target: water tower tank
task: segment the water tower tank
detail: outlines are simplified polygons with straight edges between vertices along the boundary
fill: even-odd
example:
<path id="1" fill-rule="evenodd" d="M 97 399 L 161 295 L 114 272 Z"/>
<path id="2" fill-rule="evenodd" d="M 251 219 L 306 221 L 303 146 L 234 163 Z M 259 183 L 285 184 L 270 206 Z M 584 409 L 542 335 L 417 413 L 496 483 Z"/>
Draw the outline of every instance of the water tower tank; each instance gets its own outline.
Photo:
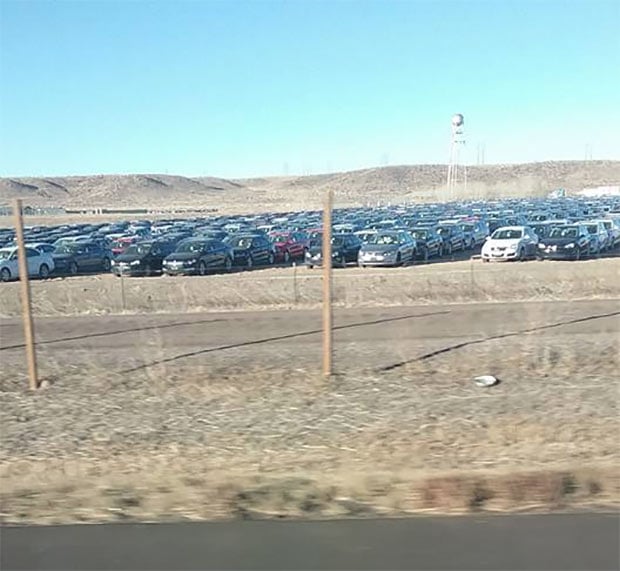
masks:
<path id="1" fill-rule="evenodd" d="M 458 127 L 463 126 L 464 122 L 464 118 L 462 114 L 458 113 L 459 114 L 454 114 L 452 117 L 452 124 L 454 127 Z"/>

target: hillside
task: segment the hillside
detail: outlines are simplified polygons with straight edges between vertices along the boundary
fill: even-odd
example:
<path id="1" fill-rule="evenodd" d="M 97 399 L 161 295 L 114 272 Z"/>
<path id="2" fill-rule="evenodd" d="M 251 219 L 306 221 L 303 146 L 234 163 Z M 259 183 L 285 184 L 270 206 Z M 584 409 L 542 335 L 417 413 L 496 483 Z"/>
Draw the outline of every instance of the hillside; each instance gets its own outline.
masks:
<path id="1" fill-rule="evenodd" d="M 334 189 L 337 205 L 356 205 L 417 200 L 422 201 L 441 200 L 445 189 L 446 165 L 416 165 L 373 168 L 348 172 L 306 176 L 273 177 L 232 180 L 208 177 L 189 177 L 155 174 L 135 175 L 111 175 L 0 179 L 0 205 L 5 205 L 18 196 L 31 206 L 95 207 L 148 207 L 164 209 L 178 207 L 218 208 L 223 211 L 238 212 L 269 209 L 283 210 L 319 207 L 323 192 L 328 188 Z M 620 184 L 620 161 L 561 161 L 511 165 L 472 166 L 468 168 L 467 198 L 486 198 L 505 196 L 537 196 L 559 187 L 574 191 L 589 186 Z"/>

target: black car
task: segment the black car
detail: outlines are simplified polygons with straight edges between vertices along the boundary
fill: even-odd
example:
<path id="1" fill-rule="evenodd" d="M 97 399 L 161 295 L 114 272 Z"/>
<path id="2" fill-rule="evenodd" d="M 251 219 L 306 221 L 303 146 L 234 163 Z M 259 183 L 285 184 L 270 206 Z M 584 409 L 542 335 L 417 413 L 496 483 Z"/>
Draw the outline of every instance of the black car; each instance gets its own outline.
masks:
<path id="1" fill-rule="evenodd" d="M 134 244 L 128 247 L 123 253 L 119 255 L 111 262 L 112 266 L 112 273 L 118 276 L 149 276 L 161 274 L 163 269 L 163 261 L 165 257 L 174 251 L 175 245 L 171 242 L 147 241 Z"/>
<path id="2" fill-rule="evenodd" d="M 361 240 L 355 234 L 334 234 L 331 239 L 332 255 L 332 264 L 335 266 L 345 267 L 350 263 L 357 263 L 359 252 L 362 246 Z M 305 255 L 305 264 L 310 268 L 322 265 L 323 256 L 322 253 L 322 234 L 317 234 L 309 241 L 309 247 Z"/>
<path id="3" fill-rule="evenodd" d="M 541 259 L 563 259 L 578 260 L 583 256 L 590 254 L 590 237 L 586 228 L 581 225 L 567 225 L 553 228 L 547 237 L 539 240 L 537 256 Z"/>
<path id="4" fill-rule="evenodd" d="M 205 275 L 211 271 L 223 270 L 230 271 L 233 264 L 233 253 L 230 247 L 219 241 L 195 239 L 188 239 L 180 243 L 175 251 L 164 258 L 162 265 L 163 273 L 167 275 Z"/>
<path id="5" fill-rule="evenodd" d="M 234 257 L 234 264 L 237 266 L 242 266 L 250 269 L 257 265 L 273 265 L 275 262 L 275 250 L 273 245 L 269 238 L 265 234 L 259 233 L 254 234 L 238 234 L 231 236 L 224 241 L 232 249 Z"/>
<path id="6" fill-rule="evenodd" d="M 441 225 L 437 227 L 437 233 L 440 235 L 444 242 L 444 252 L 449 255 L 458 250 L 464 251 L 466 246 L 466 238 L 462 228 L 454 224 L 450 224 L 446 225 Z"/>
<path id="7" fill-rule="evenodd" d="M 441 257 L 444 251 L 443 240 L 432 228 L 413 228 L 408 231 L 418 244 L 418 257 L 426 260 L 430 257 L 434 256 Z"/>
<path id="8" fill-rule="evenodd" d="M 55 267 L 55 273 L 62 274 L 70 274 L 74 275 L 80 272 L 103 271 L 109 272 L 111 265 L 112 253 L 97 242 L 80 241 L 78 242 L 69 242 L 59 245 L 54 251 L 53 256 Z"/>

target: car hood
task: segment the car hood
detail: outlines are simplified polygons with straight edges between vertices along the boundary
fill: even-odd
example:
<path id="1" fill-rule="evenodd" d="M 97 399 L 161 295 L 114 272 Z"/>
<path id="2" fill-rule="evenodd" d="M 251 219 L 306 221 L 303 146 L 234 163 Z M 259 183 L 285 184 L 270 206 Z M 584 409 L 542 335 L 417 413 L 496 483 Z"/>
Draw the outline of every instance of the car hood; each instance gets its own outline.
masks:
<path id="1" fill-rule="evenodd" d="M 569 238 L 566 237 L 562 238 L 545 238 L 540 240 L 540 244 L 547 245 L 563 245 L 577 242 L 579 238 L 575 237 Z"/>
<path id="2" fill-rule="evenodd" d="M 168 255 L 165 259 L 165 261 L 185 261 L 196 260 L 201 256 L 199 254 L 192 252 L 182 252 L 180 253 L 176 253 Z"/>
<path id="3" fill-rule="evenodd" d="M 144 260 L 147 256 L 148 255 L 122 254 L 116 257 L 116 262 L 121 263 L 129 263 L 138 260 Z"/>
<path id="4" fill-rule="evenodd" d="M 383 244 L 385 245 L 377 244 L 366 244 L 361 247 L 361 253 L 380 253 L 393 252 L 399 250 L 399 245 L 395 244 Z"/>
<path id="5" fill-rule="evenodd" d="M 519 245 L 521 239 L 503 240 L 491 240 L 486 241 L 485 246 L 488 247 L 498 247 L 507 248 Z"/>

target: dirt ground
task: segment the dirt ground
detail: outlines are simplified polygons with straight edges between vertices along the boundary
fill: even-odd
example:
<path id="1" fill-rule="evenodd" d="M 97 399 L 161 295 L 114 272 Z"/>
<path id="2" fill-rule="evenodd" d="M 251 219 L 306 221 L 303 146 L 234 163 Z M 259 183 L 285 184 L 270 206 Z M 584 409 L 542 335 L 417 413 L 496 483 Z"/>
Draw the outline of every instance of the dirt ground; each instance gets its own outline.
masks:
<path id="1" fill-rule="evenodd" d="M 490 510 L 556 509 L 577 506 L 617 506 L 620 500 L 618 395 L 620 358 L 618 299 L 605 301 L 492 303 L 406 307 L 337 311 L 335 340 L 337 376 L 326 380 L 318 374 L 320 334 L 300 335 L 319 317 L 312 311 L 190 315 L 140 315 L 42 319 L 40 328 L 43 356 L 56 367 L 50 388 L 31 393 L 26 389 L 17 319 L 2 320 L 0 483 L 3 522 L 142 521 L 275 517 L 337 517 Z M 492 373 L 502 382 L 485 390 L 474 385 L 473 376 Z M 136 367 L 120 362 L 133 352 Z M 226 334 L 241 341 L 238 347 L 227 342 Z M 279 332 L 283 338 L 256 343 Z M 202 343 L 209 351 L 195 352 Z"/>
<path id="2" fill-rule="evenodd" d="M 620 296 L 620 257 L 571 262 L 541 262 L 484 264 L 479 260 L 435 263 L 395 269 L 339 269 L 334 271 L 334 304 L 343 307 L 367 307 L 491 301 L 594 299 Z M 126 313 L 175 313 L 237 310 L 315 308 L 322 302 L 321 270 L 309 270 L 302 266 L 199 277 L 117 278 L 111 275 L 99 275 L 32 281 L 32 296 L 35 315 L 92 315 Z M 19 316 L 19 283 L 0 283 L 0 317 Z"/>

